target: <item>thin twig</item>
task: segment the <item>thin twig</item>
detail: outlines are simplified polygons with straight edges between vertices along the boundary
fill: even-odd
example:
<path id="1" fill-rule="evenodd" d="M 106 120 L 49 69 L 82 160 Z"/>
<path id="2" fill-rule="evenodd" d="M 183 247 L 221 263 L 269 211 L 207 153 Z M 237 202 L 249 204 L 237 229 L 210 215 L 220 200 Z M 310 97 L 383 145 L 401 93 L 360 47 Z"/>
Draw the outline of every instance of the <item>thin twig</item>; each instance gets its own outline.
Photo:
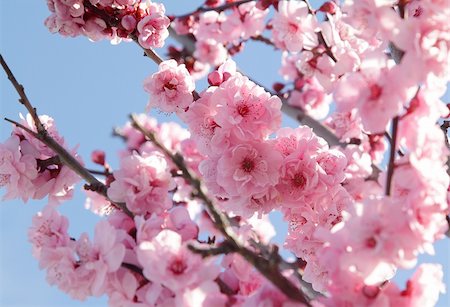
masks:
<path id="1" fill-rule="evenodd" d="M 281 291 L 288 297 L 293 300 L 301 302 L 309 307 L 310 305 L 303 292 L 299 289 L 281 273 L 278 264 L 257 254 L 248 248 L 239 240 L 230 226 L 230 222 L 228 216 L 217 210 L 213 202 L 206 194 L 200 180 L 196 178 L 186 165 L 182 156 L 178 154 L 174 154 L 167 149 L 156 137 L 152 132 L 146 130 L 138 121 L 136 115 L 130 115 L 133 127 L 142 132 L 146 138 L 150 141 L 166 155 L 178 168 L 181 172 L 183 177 L 193 188 L 193 196 L 201 200 L 206 206 L 216 227 L 225 238 L 225 247 L 230 250 L 240 254 L 245 260 L 251 264 L 263 275 L 269 280 Z M 211 253 L 215 253 L 223 250 L 222 249 L 211 251 Z M 207 251 L 201 250 L 204 255 Z M 195 248 L 190 249 L 195 250 Z"/>
<path id="2" fill-rule="evenodd" d="M 6 73 L 8 78 L 16 90 L 20 97 L 19 102 L 24 105 L 32 117 L 35 123 L 38 133 L 42 133 L 42 134 L 46 133 L 46 130 L 38 116 L 35 108 L 33 108 L 27 96 L 26 96 L 24 87 L 18 82 L 4 59 L 0 53 L 0 61 L 3 68 Z"/>
<path id="3" fill-rule="evenodd" d="M 330 46 L 326 40 L 326 39 L 323 34 L 322 31 L 318 31 L 320 32 L 317 32 L 317 35 L 319 43 L 323 45 L 325 48 L 325 53 L 328 55 L 326 56 L 330 57 L 336 64 L 337 60 L 332 51 Z M 313 15 L 316 19 L 316 14 L 309 1 L 307 0 L 302 0 L 307 6 L 309 13 Z"/>
<path id="4" fill-rule="evenodd" d="M 49 135 L 47 131 L 38 117 L 36 109 L 33 107 L 25 93 L 23 86 L 19 84 L 12 72 L 0 54 L 0 58 L 1 64 L 17 92 L 21 98 L 20 100 L 30 113 L 33 118 L 37 131 L 35 132 L 21 124 L 13 120 L 5 118 L 5 120 L 28 132 L 43 143 L 57 154 L 61 162 L 62 163 L 71 169 L 92 186 L 101 187 L 98 191 L 100 194 L 109 199 L 106 193 L 107 188 L 103 183 L 98 180 L 87 170 L 83 167 L 79 161 Z M 116 203 L 110 200 L 113 205 L 123 211 L 132 218 L 133 215 L 127 208 L 125 203 Z"/>
<path id="5" fill-rule="evenodd" d="M 389 161 L 386 180 L 385 195 L 390 196 L 391 194 L 391 187 L 392 179 L 394 171 L 395 163 L 396 146 L 397 138 L 397 133 L 398 129 L 399 117 L 398 116 L 393 119 L 392 124 L 392 132 L 390 148 L 390 152 Z"/>

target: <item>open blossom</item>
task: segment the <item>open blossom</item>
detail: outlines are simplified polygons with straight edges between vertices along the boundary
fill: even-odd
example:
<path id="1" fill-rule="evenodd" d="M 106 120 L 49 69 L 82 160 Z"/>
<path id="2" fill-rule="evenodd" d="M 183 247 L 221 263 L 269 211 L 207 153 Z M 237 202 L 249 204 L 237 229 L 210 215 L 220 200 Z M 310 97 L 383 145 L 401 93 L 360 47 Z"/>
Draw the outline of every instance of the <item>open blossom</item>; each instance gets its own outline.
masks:
<path id="1" fill-rule="evenodd" d="M 387 61 L 380 55 L 375 53 L 367 55 L 362 64 L 359 72 L 351 73 L 343 77 L 338 84 L 334 95 L 338 112 L 344 112 L 351 111 L 352 108 L 356 108 L 359 112 L 364 130 L 374 133 L 384 132 L 390 119 L 399 114 L 403 110 L 404 106 L 413 96 L 417 88 L 411 81 L 410 76 L 405 75 L 403 66 L 390 67 Z"/>
<path id="2" fill-rule="evenodd" d="M 223 130 L 230 131 L 234 135 L 240 139 L 245 140 L 250 136 L 255 139 L 263 138 L 278 129 L 281 122 L 281 100 L 276 96 L 272 96 L 262 88 L 240 74 L 236 74 L 236 76 L 232 77 L 220 85 L 214 92 L 211 97 L 212 103 L 216 104 L 217 114 L 214 120 Z"/>
<path id="3" fill-rule="evenodd" d="M 163 210 L 168 209 L 172 206 L 171 201 L 168 196 L 168 191 L 173 189 L 175 185 L 168 168 L 165 158 L 159 152 L 153 152 L 142 156 L 134 152 L 133 154 L 124 157 L 121 161 L 121 169 L 114 172 L 115 181 L 113 182 L 108 190 L 108 195 L 113 201 L 124 202 L 131 211 L 138 214 L 144 214 L 148 212 L 160 214 Z"/>
<path id="4" fill-rule="evenodd" d="M 29 240 L 32 244 L 33 250 L 33 256 L 39 259 L 41 250 L 43 248 L 55 248 L 61 246 L 67 246 L 70 238 L 67 232 L 69 224 L 68 219 L 60 214 L 51 206 L 46 206 L 43 210 L 33 217 L 32 225 L 28 232 L 28 236 Z"/>
<path id="5" fill-rule="evenodd" d="M 146 79 L 144 82 L 144 89 L 151 95 L 148 107 L 156 107 L 165 112 L 180 112 L 185 110 L 192 103 L 193 99 L 192 93 L 195 89 L 195 85 L 184 64 L 180 65 L 179 66 L 175 60 L 169 60 L 162 62 L 159 66 L 159 71 Z"/>
<path id="6" fill-rule="evenodd" d="M 221 28 L 223 32 L 225 39 L 230 42 L 237 41 L 239 38 L 248 39 L 253 36 L 256 36 L 262 33 L 265 27 L 264 19 L 267 15 L 269 11 L 267 10 L 261 10 L 256 7 L 256 1 L 245 3 L 240 5 L 229 15 L 227 15 L 226 19 L 221 24 Z"/>
<path id="7" fill-rule="evenodd" d="M 176 292 L 188 287 L 194 287 L 207 280 L 213 280 L 219 274 L 218 267 L 213 266 L 211 262 L 203 260 L 200 255 L 195 254 L 189 251 L 186 245 L 188 243 L 182 243 L 182 239 L 179 234 L 171 230 L 162 230 L 152 241 L 144 241 L 138 246 L 136 251 L 139 262 L 143 267 L 143 273 L 146 278 L 156 283 L 160 283 L 171 290 Z"/>
<path id="8" fill-rule="evenodd" d="M 20 148 L 20 140 L 18 136 L 13 135 L 5 141 L 5 143 L 0 144 L 0 187 L 5 187 L 7 191 L 4 195 L 2 199 L 11 199 L 20 197 L 25 201 L 32 197 L 35 191 L 33 180 L 38 176 L 36 160 L 35 156 L 30 154 L 28 155 L 22 155 Z"/>
<path id="9" fill-rule="evenodd" d="M 149 4 L 146 8 L 147 15 L 141 20 L 137 23 L 137 29 L 139 33 L 138 38 L 139 44 L 144 48 L 150 49 L 151 48 L 158 48 L 163 47 L 165 39 L 169 36 L 168 28 L 170 24 L 170 20 L 165 14 L 165 6 L 161 3 L 157 3 L 149 2 Z"/>
<path id="10" fill-rule="evenodd" d="M 231 197 L 247 198 L 253 195 L 261 192 L 274 185 L 278 182 L 279 174 L 278 170 L 281 164 L 281 155 L 273 149 L 272 144 L 268 142 L 248 142 L 244 144 L 239 144 L 227 150 L 218 161 L 217 168 L 217 182 L 227 193 Z"/>
<path id="11" fill-rule="evenodd" d="M 202 62 L 208 63 L 213 65 L 218 66 L 225 62 L 229 53 L 222 43 L 218 43 L 218 42 L 212 39 L 207 39 L 205 40 L 201 40 L 196 42 L 196 46 L 194 54 L 194 57 Z"/>
<path id="12" fill-rule="evenodd" d="M 107 274 L 117 271 L 120 267 L 125 255 L 125 246 L 119 242 L 120 235 L 119 234 L 120 230 L 116 229 L 106 221 L 100 221 L 95 228 L 94 240 L 92 244 L 86 234 L 82 234 L 76 244 L 75 250 L 79 259 L 80 268 L 76 269 L 86 277 L 85 281 L 89 287 L 92 295 L 97 296 L 104 293 L 107 283 Z"/>
<path id="13" fill-rule="evenodd" d="M 278 3 L 278 10 L 275 14 L 272 22 L 273 26 L 273 37 L 276 45 L 284 50 L 292 52 L 300 52 L 303 48 L 310 49 L 318 44 L 315 31 L 317 27 L 316 22 L 312 14 L 309 13 L 307 5 L 302 1 L 293 1 L 283 0 Z"/>
<path id="14" fill-rule="evenodd" d="M 331 102 L 331 96 L 326 94 L 322 86 L 318 82 L 315 78 L 311 78 L 306 80 L 299 91 L 294 90 L 289 97 L 288 103 L 293 106 L 299 107 L 314 118 L 318 119 L 322 119 L 326 117 L 329 111 L 329 106 Z"/>

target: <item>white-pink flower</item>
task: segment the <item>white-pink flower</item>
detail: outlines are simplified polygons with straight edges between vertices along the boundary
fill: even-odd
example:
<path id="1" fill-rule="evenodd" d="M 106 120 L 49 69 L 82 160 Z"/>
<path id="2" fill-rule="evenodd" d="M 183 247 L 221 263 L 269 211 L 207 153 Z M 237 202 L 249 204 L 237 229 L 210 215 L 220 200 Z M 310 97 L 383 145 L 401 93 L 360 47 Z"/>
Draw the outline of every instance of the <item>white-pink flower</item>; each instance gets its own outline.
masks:
<path id="1" fill-rule="evenodd" d="M 137 214 L 154 213 L 160 214 L 165 210 L 170 208 L 172 204 L 168 196 L 168 191 L 173 189 L 175 185 L 170 173 L 167 163 L 163 155 L 157 152 L 151 152 L 142 156 L 134 152 L 133 154 L 123 157 L 121 161 L 121 169 L 114 172 L 115 181 L 113 182 L 108 190 L 108 196 L 114 201 L 125 202 L 129 210 Z"/>
<path id="2" fill-rule="evenodd" d="M 35 187 L 33 181 L 38 175 L 36 160 L 35 156 L 30 154 L 22 155 L 20 145 L 20 140 L 18 136 L 13 135 L 5 141 L 5 143 L 0 144 L 0 187 L 6 187 L 7 191 L 4 195 L 2 199 L 11 199 L 20 197 L 23 201 L 27 201 L 31 196 L 32 198 L 35 191 Z"/>
<path id="3" fill-rule="evenodd" d="M 317 27 L 317 23 L 312 14 L 309 13 L 307 5 L 302 1 L 293 1 L 283 0 L 278 3 L 278 10 L 275 14 L 272 21 L 273 27 L 273 36 L 275 43 L 278 47 L 291 52 L 300 52 L 303 48 L 310 49 L 318 45 L 317 36 L 315 32 Z"/>
<path id="4" fill-rule="evenodd" d="M 144 82 L 144 89 L 151 95 L 148 107 L 156 107 L 165 112 L 182 112 L 186 110 L 193 101 L 193 97 L 192 93 L 195 88 L 194 82 L 184 64 L 180 65 L 179 66 L 175 60 L 169 60 L 162 62 L 159 66 L 159 71 L 146 79 Z"/>
<path id="5" fill-rule="evenodd" d="M 154 3 L 149 1 L 146 10 L 147 16 L 140 20 L 137 25 L 137 29 L 139 33 L 138 38 L 139 44 L 144 48 L 150 49 L 151 48 L 158 48 L 163 47 L 165 39 L 169 36 L 168 28 L 170 24 L 170 20 L 165 14 L 165 6 L 161 3 Z"/>
<path id="6" fill-rule="evenodd" d="M 163 230 L 153 240 L 142 242 L 136 249 L 138 259 L 143 268 L 144 276 L 155 283 L 160 283 L 171 290 L 176 292 L 184 289 L 188 287 L 194 287 L 205 281 L 212 280 L 217 276 L 219 272 L 218 267 L 214 266 L 211 262 L 203 260 L 200 256 L 189 251 L 186 245 L 188 243 L 182 243 L 182 239 L 179 234 L 171 230 Z"/>

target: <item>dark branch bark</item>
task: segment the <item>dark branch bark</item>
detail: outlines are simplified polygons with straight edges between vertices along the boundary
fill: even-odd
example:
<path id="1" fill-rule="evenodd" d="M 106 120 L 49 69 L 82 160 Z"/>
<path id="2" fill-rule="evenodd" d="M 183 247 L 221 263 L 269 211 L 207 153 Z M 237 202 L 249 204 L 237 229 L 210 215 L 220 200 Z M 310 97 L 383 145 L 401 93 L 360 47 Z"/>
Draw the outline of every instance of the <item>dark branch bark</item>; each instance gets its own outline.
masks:
<path id="1" fill-rule="evenodd" d="M 251 264 L 263 275 L 269 280 L 282 292 L 291 299 L 310 306 L 308 299 L 303 292 L 299 289 L 288 279 L 282 274 L 278 263 L 257 254 L 246 247 L 244 243 L 239 240 L 230 226 L 230 222 L 228 216 L 217 210 L 212 200 L 206 194 L 200 180 L 196 178 L 186 165 L 182 156 L 178 154 L 174 154 L 162 145 L 152 132 L 146 131 L 144 127 L 139 123 L 134 115 L 131 115 L 131 121 L 133 126 L 144 134 L 146 138 L 150 141 L 166 155 L 180 170 L 183 177 L 193 188 L 193 196 L 202 201 L 206 206 L 211 216 L 215 226 L 223 236 L 225 240 L 224 247 L 219 247 L 211 250 L 199 250 L 200 253 L 206 254 L 210 253 L 215 254 L 222 252 L 225 247 L 231 252 L 235 252 L 241 255 L 245 260 Z M 190 248 L 196 250 L 193 246 Z"/>
<path id="2" fill-rule="evenodd" d="M 81 165 L 79 161 L 49 135 L 46 129 L 40 120 L 34 107 L 33 107 L 25 93 L 23 86 L 19 84 L 1 55 L 0 56 L 1 64 L 7 75 L 20 97 L 20 101 L 27 109 L 33 118 L 37 131 L 35 132 L 15 121 L 5 118 L 5 120 L 28 132 L 50 148 L 52 149 L 62 163 L 70 168 L 82 178 L 90 185 L 98 186 L 104 188 L 97 190 L 106 198 L 108 198 L 106 191 L 107 189 L 105 185 L 94 177 L 90 172 Z M 125 203 L 116 203 L 110 200 L 113 205 L 123 211 L 132 218 L 133 215 L 127 208 Z"/>

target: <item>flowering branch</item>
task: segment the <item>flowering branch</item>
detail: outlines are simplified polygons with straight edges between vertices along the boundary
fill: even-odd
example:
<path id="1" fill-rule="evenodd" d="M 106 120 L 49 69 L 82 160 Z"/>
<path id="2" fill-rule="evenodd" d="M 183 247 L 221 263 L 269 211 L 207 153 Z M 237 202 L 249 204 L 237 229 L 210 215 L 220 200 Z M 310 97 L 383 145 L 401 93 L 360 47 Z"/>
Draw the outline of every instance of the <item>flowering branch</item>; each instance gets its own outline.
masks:
<path id="1" fill-rule="evenodd" d="M 198 14 L 210 11 L 222 12 L 223 11 L 233 7 L 236 7 L 242 4 L 254 1 L 255 0 L 240 0 L 242 1 L 230 2 L 232 3 L 227 3 L 223 5 L 215 7 L 206 7 L 202 6 L 198 7 L 195 11 L 182 15 L 174 17 L 178 19 L 189 18 L 187 17 L 198 15 Z"/>
<path id="2" fill-rule="evenodd" d="M 7 75 L 20 97 L 19 101 L 24 105 L 33 118 L 37 131 L 35 132 L 17 122 L 7 118 L 5 120 L 26 131 L 46 145 L 55 152 L 61 162 L 62 163 L 70 168 L 88 183 L 93 189 L 106 198 L 108 198 L 106 191 L 107 187 L 90 173 L 89 171 L 82 166 L 78 160 L 74 157 L 64 148 L 50 136 L 46 129 L 40 120 L 35 107 L 33 107 L 25 93 L 24 87 L 18 82 L 2 56 L 0 54 L 0 62 Z M 124 203 L 116 203 L 110 200 L 109 200 L 113 206 L 120 209 L 125 213 L 131 217 L 134 215 L 129 211 Z"/>
<path id="3" fill-rule="evenodd" d="M 394 161 L 395 159 L 396 147 L 397 133 L 398 129 L 399 117 L 398 116 L 393 119 L 392 124 L 392 136 L 390 140 L 391 141 L 390 148 L 390 153 L 386 182 L 385 195 L 390 196 L 391 194 L 391 184 L 395 165 Z"/>
<path id="4" fill-rule="evenodd" d="M 332 51 L 330 46 L 327 42 L 321 30 L 320 32 L 317 32 L 317 36 L 320 44 L 324 46 L 325 48 L 325 52 L 336 64 L 337 60 Z M 315 16 L 316 16 L 315 12 L 312 7 L 308 0 L 302 0 L 307 6 L 309 13 Z"/>
<path id="5" fill-rule="evenodd" d="M 182 177 L 193 187 L 192 195 L 197 198 L 203 201 L 212 217 L 213 222 L 215 226 L 225 238 L 223 245 L 211 250 L 199 250 L 192 246 L 189 248 L 193 251 L 198 252 L 204 256 L 207 256 L 233 252 L 240 254 L 245 260 L 251 264 L 289 298 L 310 306 L 307 298 L 303 292 L 299 289 L 280 272 L 278 262 L 261 256 L 244 246 L 236 236 L 231 227 L 229 217 L 216 209 L 211 199 L 207 196 L 203 186 L 199 179 L 195 177 L 186 165 L 182 156 L 178 154 L 171 153 L 156 137 L 152 132 L 146 130 L 138 121 L 135 115 L 130 115 L 131 121 L 133 127 L 140 131 L 143 135 L 166 155 L 178 168 L 181 172 Z M 281 257 L 277 254 L 280 259 Z"/>

